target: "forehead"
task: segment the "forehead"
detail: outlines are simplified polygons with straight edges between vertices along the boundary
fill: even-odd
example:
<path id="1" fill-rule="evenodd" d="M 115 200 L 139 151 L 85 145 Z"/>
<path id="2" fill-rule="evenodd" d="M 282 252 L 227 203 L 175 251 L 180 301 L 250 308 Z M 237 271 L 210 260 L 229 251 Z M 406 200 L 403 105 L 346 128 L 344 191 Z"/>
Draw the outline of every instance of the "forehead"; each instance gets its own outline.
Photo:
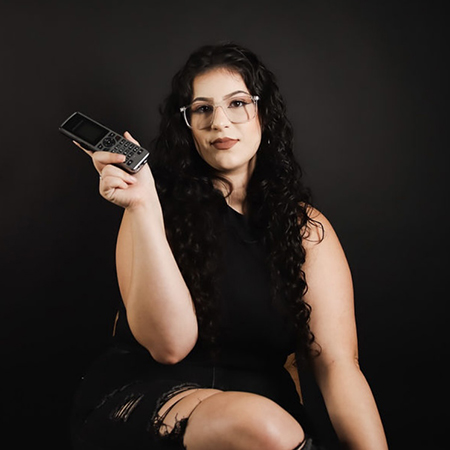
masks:
<path id="1" fill-rule="evenodd" d="M 196 76 L 193 82 L 193 98 L 201 97 L 210 98 L 217 101 L 222 100 L 227 95 L 236 91 L 243 91 L 248 92 L 248 89 L 241 75 L 238 73 L 225 68 L 217 68 Z"/>

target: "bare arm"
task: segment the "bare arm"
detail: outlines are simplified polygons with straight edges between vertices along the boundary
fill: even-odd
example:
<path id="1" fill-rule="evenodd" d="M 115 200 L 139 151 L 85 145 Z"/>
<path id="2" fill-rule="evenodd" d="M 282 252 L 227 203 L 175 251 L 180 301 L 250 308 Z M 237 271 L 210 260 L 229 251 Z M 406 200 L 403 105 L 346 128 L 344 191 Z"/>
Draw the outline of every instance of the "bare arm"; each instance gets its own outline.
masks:
<path id="1" fill-rule="evenodd" d="M 169 364 L 178 362 L 190 352 L 197 339 L 197 322 L 191 296 L 177 265 L 166 238 L 162 216 L 157 205 L 141 206 L 125 210 L 119 233 L 116 250 L 116 262 L 119 284 L 125 306 L 130 327 L 136 339 L 147 348 L 157 361 Z"/>
<path id="2" fill-rule="evenodd" d="M 351 275 L 345 256 L 338 239 L 331 225 L 323 215 L 314 210 L 313 217 L 324 226 L 324 238 L 320 241 L 323 232 L 318 228 L 312 228 L 310 237 L 305 242 L 307 255 L 304 269 L 309 289 L 304 299 L 312 306 L 311 321 L 311 328 L 321 349 L 320 355 L 312 358 L 313 369 L 331 420 L 339 439 L 344 447 L 353 450 L 383 450 L 388 449 L 382 424 L 371 390 L 358 364 L 358 351 Z"/>
<path id="3" fill-rule="evenodd" d="M 191 351 L 197 341 L 198 331 L 196 316 L 191 296 L 177 265 L 166 237 L 162 212 L 155 185 L 150 169 L 147 164 L 136 174 L 132 176 L 113 165 L 122 155 L 104 152 L 89 153 L 92 157 L 96 168 L 101 175 L 100 192 L 103 197 L 125 209 L 117 241 L 116 254 L 116 263 L 119 286 L 127 312 L 127 316 L 131 331 L 135 337 L 152 355 L 157 361 L 168 364 L 179 362 Z M 131 136 L 126 134 L 127 139 L 133 140 Z"/>

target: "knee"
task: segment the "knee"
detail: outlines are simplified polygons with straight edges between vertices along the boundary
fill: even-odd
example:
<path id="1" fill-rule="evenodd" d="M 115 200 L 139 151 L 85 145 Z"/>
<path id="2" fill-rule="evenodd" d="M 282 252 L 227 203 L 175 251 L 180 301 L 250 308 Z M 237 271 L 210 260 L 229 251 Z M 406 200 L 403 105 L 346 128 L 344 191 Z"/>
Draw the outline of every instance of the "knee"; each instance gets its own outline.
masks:
<path id="1" fill-rule="evenodd" d="M 266 450 L 291 450 L 299 444 L 303 439 L 304 433 L 299 423 L 286 411 L 274 402 L 264 397 L 250 394 L 245 395 L 239 394 L 239 398 L 235 405 L 231 406 L 228 416 L 232 418 L 230 426 L 231 431 L 244 437 L 246 444 L 243 448 Z"/>
<path id="2" fill-rule="evenodd" d="M 210 397 L 200 404 L 190 417 L 185 436 L 185 445 L 188 450 L 198 450 L 213 448 L 217 450 L 225 449 L 291 450 L 303 440 L 304 434 L 302 428 L 295 419 L 278 405 L 270 400 L 259 395 L 237 392 L 224 392 Z"/>

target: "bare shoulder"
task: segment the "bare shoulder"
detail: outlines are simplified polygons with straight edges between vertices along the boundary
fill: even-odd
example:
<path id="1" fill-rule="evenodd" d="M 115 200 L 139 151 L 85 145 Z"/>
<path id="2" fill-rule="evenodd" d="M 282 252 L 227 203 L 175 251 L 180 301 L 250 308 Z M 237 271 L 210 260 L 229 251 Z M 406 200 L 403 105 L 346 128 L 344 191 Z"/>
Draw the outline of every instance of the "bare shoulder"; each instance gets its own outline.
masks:
<path id="1" fill-rule="evenodd" d="M 322 212 L 312 206 L 308 206 L 307 209 L 308 220 L 303 231 L 303 244 L 306 250 L 312 250 L 321 245 L 324 246 L 332 241 L 337 240 L 337 236 L 330 222 Z"/>
<path id="2" fill-rule="evenodd" d="M 311 282 L 314 273 L 323 282 L 324 277 L 330 279 L 335 275 L 339 275 L 346 279 L 350 279 L 350 271 L 344 250 L 332 225 L 322 212 L 312 207 L 307 210 L 309 219 L 304 229 L 302 239 L 302 244 L 305 250 L 305 256 L 304 271 L 308 273 Z"/>

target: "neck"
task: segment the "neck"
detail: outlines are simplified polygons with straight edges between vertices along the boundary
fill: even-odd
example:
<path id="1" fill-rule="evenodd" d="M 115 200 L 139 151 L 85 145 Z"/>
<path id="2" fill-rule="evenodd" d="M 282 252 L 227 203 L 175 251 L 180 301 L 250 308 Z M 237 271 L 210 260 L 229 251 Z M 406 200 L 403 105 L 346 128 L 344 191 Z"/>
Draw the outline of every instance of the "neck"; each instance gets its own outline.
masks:
<path id="1" fill-rule="evenodd" d="M 228 181 L 229 185 L 220 180 L 216 180 L 214 183 L 217 189 L 218 189 L 223 193 L 228 205 L 237 211 L 243 214 L 245 207 L 245 201 L 247 193 L 247 186 L 254 169 L 253 160 L 245 169 L 240 172 L 228 173 L 220 173 L 220 176 Z"/>
<path id="2" fill-rule="evenodd" d="M 245 205 L 246 193 L 246 188 L 242 188 L 244 189 L 234 189 L 231 193 L 226 199 L 228 205 L 237 211 L 242 214 L 244 214 Z"/>

